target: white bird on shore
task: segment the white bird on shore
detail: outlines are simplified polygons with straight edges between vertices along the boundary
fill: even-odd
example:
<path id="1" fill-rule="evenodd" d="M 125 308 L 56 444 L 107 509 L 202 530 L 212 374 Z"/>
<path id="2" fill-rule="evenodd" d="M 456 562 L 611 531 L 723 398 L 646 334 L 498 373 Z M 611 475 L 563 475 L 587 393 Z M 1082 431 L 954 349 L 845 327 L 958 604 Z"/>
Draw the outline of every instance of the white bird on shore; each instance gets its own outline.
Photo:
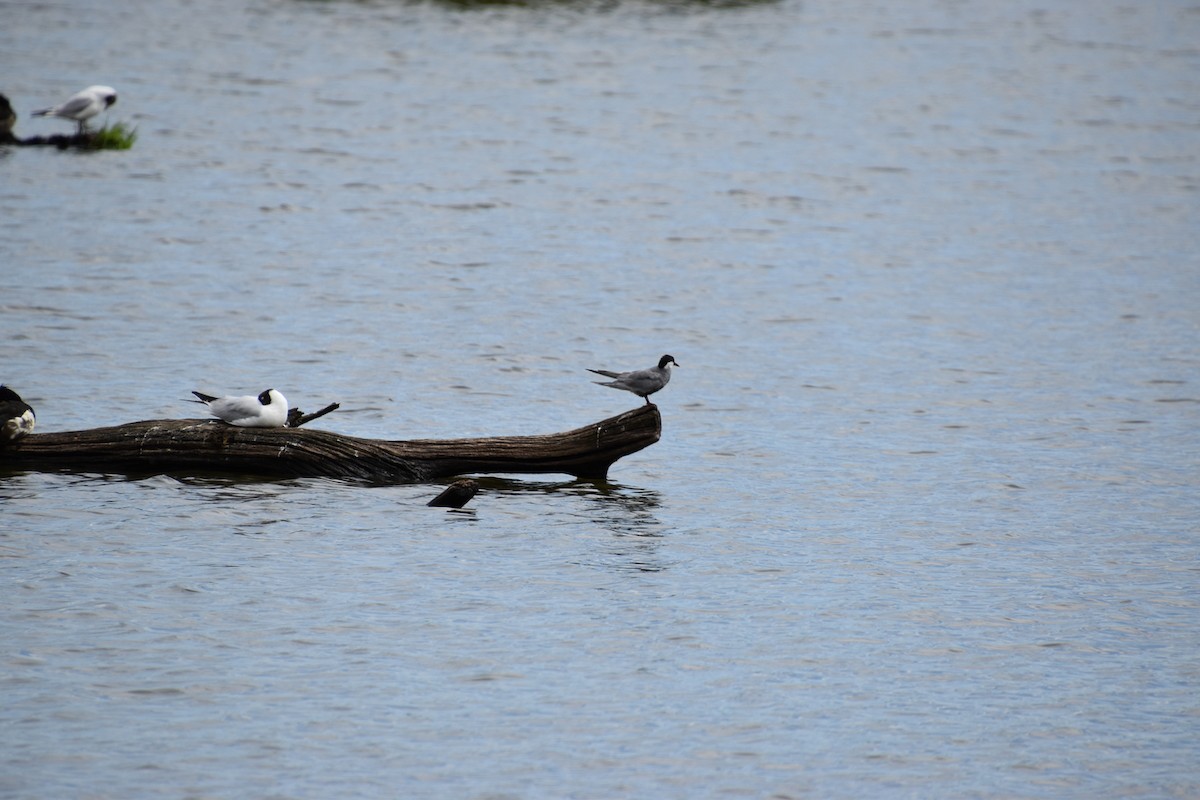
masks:
<path id="1" fill-rule="evenodd" d="M 645 399 L 647 404 L 650 404 L 649 396 L 665 387 L 669 381 L 671 376 L 669 364 L 679 366 L 671 355 L 662 355 L 656 367 L 640 370 L 619 373 L 605 370 L 589 369 L 590 372 L 612 378 L 610 382 L 594 382 L 600 385 L 631 392 Z"/>
<path id="2" fill-rule="evenodd" d="M 115 103 L 117 99 L 116 91 L 111 87 L 99 85 L 93 85 L 79 92 L 60 105 L 32 112 L 32 116 L 52 116 L 76 121 L 78 125 L 78 133 L 83 133 L 86 128 L 86 122 Z"/>
<path id="3" fill-rule="evenodd" d="M 35 424 L 35 415 L 31 406 L 24 402 L 16 392 L 5 386 L 0 385 L 0 440 L 10 442 L 15 441 L 33 431 Z"/>
<path id="4" fill-rule="evenodd" d="M 227 396 L 218 398 L 195 391 L 191 392 L 200 400 L 194 402 L 205 404 L 214 416 L 232 425 L 243 427 L 282 427 L 286 425 L 288 417 L 288 404 L 284 396 L 276 389 L 268 389 L 256 396 Z"/>

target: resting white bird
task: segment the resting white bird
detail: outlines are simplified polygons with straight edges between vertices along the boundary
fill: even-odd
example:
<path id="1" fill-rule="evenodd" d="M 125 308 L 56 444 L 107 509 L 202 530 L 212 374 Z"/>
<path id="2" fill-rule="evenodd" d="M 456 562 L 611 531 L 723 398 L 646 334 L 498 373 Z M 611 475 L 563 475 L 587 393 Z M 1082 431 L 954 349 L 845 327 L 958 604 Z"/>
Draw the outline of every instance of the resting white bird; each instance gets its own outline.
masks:
<path id="1" fill-rule="evenodd" d="M 589 369 L 590 372 L 612 378 L 610 382 L 594 382 L 600 385 L 631 392 L 645 399 L 647 404 L 650 404 L 649 396 L 665 387 L 669 381 L 671 376 L 669 364 L 679 366 L 671 355 L 662 355 L 656 367 L 640 370 L 619 373 L 605 370 Z"/>
<path id="2" fill-rule="evenodd" d="M 199 398 L 197 402 L 207 405 L 211 413 L 216 417 L 232 425 L 243 427 L 282 427 L 286 425 L 288 416 L 288 405 L 284 396 L 276 389 L 268 389 L 256 396 L 227 396 L 218 398 L 195 391 L 191 392 Z"/>
<path id="3" fill-rule="evenodd" d="M 0 440 L 10 442 L 15 441 L 31 432 L 35 426 L 35 415 L 33 410 L 28 404 L 24 402 L 16 392 L 5 386 L 0 385 Z"/>
<path id="4" fill-rule="evenodd" d="M 32 116 L 53 116 L 76 121 L 78 125 L 78 133 L 83 133 L 86 128 L 86 121 L 105 110 L 117 101 L 117 94 L 112 87 L 96 85 L 82 90 L 58 106 L 34 111 Z"/>

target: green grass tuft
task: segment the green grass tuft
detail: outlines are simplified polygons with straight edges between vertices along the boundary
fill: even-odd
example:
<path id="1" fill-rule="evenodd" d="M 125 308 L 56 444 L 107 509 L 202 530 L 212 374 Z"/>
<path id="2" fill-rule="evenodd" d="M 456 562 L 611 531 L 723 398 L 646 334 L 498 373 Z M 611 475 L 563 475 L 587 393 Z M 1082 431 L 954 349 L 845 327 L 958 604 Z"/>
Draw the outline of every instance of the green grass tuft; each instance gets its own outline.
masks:
<path id="1" fill-rule="evenodd" d="M 126 150 L 132 147 L 137 138 L 137 129 L 122 122 L 118 122 L 111 125 L 106 125 L 93 133 L 91 145 L 94 149 L 113 150 Z"/>

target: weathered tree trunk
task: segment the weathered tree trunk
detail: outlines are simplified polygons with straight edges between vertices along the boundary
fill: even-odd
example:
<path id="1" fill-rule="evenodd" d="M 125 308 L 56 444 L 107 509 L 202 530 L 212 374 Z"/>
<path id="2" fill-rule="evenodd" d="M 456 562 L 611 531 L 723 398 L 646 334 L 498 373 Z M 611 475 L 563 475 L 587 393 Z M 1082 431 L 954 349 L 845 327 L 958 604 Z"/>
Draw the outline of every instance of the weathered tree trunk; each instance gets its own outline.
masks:
<path id="1" fill-rule="evenodd" d="M 655 405 L 648 405 L 569 432 L 546 435 L 439 440 L 391 441 L 364 439 L 304 428 L 239 428 L 217 420 L 155 420 L 73 432 L 30 434 L 12 446 L 0 450 L 0 469 L 91 471 L 141 474 L 214 472 L 279 477 L 327 477 L 385 483 L 420 483 L 467 473 L 566 473 L 582 478 L 605 478 L 609 467 L 620 458 L 659 441 L 662 421 Z"/>

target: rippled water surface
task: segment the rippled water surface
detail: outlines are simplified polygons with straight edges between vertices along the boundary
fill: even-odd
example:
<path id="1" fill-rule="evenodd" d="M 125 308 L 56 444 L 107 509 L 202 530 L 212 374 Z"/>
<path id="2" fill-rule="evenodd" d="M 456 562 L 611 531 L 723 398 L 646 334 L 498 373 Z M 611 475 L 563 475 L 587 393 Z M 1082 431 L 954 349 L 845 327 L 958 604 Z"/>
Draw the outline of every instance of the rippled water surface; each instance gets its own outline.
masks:
<path id="1" fill-rule="evenodd" d="M 441 486 L 376 486 L 211 476 L 0 473 L 0 797 L 546 798 L 1185 797 L 1200 795 L 1200 495 L 1200 9 L 1193 3 L 653 3 L 157 2 L 67 3 L 0 5 L 0 65 L 22 136 L 70 131 L 70 123 L 29 114 L 93 82 L 118 88 L 108 119 L 138 126 L 132 151 L 92 153 L 0 148 L 1 378 L 36 406 L 40 432 L 194 415 L 189 390 L 247 393 L 275 385 L 304 410 L 343 403 L 315 426 L 369 438 L 427 438 L 564 431 L 636 406 L 638 398 L 592 385 L 585 367 L 640 368 L 671 352 L 682 365 L 661 395 L 662 441 L 615 464 L 608 482 L 573 482 L 565 476 L 491 476 L 464 512 L 426 508 Z"/>

